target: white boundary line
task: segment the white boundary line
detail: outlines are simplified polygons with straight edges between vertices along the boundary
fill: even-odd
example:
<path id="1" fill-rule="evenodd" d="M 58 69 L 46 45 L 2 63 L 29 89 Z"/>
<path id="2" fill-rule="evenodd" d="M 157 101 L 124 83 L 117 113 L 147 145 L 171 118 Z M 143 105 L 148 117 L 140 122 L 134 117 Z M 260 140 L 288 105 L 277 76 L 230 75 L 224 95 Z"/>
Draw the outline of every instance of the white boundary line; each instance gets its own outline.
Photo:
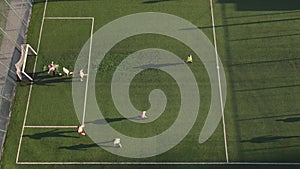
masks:
<path id="1" fill-rule="evenodd" d="M 24 128 L 77 128 L 77 126 L 24 126 Z"/>
<path id="2" fill-rule="evenodd" d="M 225 149 L 225 153 L 227 164 L 229 161 L 228 148 L 226 132 L 225 118 L 224 113 L 224 105 L 222 97 L 222 92 L 220 75 L 219 64 L 219 59 L 217 50 L 216 35 L 214 19 L 213 2 L 213 0 L 210 0 L 211 15 L 212 19 L 212 24 L 214 45 L 215 49 L 216 59 L 217 71 L 218 75 L 219 89 L 220 98 L 221 106 L 222 119 L 223 127 L 224 141 Z"/>
<path id="3" fill-rule="evenodd" d="M 267 163 L 259 162 L 19 162 L 16 164 L 31 165 L 280 165 L 284 166 L 291 165 L 300 165 L 300 163 L 275 163 L 265 162 Z"/>
<path id="4" fill-rule="evenodd" d="M 24 127 L 26 122 L 29 106 L 31 96 L 32 88 L 32 86 L 33 88 L 32 83 L 31 83 L 29 91 L 28 98 L 25 111 L 24 119 L 23 121 L 21 133 L 19 142 L 18 147 L 16 159 L 16 163 L 18 163 L 20 151 L 22 142 L 22 138 L 24 131 Z M 37 54 L 39 51 L 40 45 L 42 33 L 44 21 L 45 16 L 46 12 L 47 4 L 48 0 L 46 0 L 44 7 L 43 15 L 42 20 L 42 21 L 39 34 L 38 44 L 37 49 Z M 35 72 L 37 59 L 37 56 L 36 56 L 34 65 L 33 72 Z"/>

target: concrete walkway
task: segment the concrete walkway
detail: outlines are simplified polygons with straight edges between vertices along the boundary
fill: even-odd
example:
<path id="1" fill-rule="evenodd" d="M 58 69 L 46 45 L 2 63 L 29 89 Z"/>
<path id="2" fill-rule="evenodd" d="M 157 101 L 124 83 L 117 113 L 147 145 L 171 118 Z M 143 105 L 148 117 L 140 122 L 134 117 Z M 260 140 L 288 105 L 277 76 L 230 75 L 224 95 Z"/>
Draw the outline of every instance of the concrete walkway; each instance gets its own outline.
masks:
<path id="1" fill-rule="evenodd" d="M 15 70 L 14 66 L 10 66 L 19 58 L 15 51 L 17 49 L 15 48 L 20 49 L 20 44 L 24 43 L 24 39 L 25 39 L 27 23 L 25 20 L 28 20 L 29 15 L 31 8 L 30 10 L 30 5 L 25 2 L 23 2 L 19 0 L 10 0 L 10 6 L 16 10 L 9 9 L 7 16 L 6 28 L 1 28 L 8 34 L 4 34 L 1 45 L 0 52 L 0 89 L 1 93 L 3 93 L 3 89 L 5 84 L 7 75 L 8 75 L 9 71 L 11 75 L 15 75 L 14 70 Z M 15 76 L 9 76 L 6 80 L 16 80 Z M 6 2 L 1 2 L 4 3 Z"/>

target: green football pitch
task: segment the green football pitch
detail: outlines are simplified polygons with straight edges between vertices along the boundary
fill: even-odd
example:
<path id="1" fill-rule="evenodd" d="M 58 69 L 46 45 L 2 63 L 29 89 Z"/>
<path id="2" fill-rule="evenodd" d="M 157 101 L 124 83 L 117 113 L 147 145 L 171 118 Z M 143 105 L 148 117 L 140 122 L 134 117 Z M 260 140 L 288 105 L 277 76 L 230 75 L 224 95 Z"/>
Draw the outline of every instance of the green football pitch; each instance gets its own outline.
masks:
<path id="1" fill-rule="evenodd" d="M 300 29 L 300 3 L 292 0 L 283 3 L 279 0 L 264 2 L 257 0 L 220 0 L 216 1 L 204 0 L 63 0 L 40 0 L 35 2 L 28 31 L 27 43 L 37 50 L 38 56 L 28 56 L 26 71 L 35 78 L 33 82 L 18 82 L 8 131 L 1 161 L 1 168 L 154 168 L 244 168 L 297 168 L 300 164 L 300 101 Z M 220 60 L 213 59 L 214 71 L 219 72 L 219 63 L 223 65 L 226 78 L 226 94 L 221 86 L 221 79 L 218 73 L 214 78 L 218 80 L 213 85 L 206 64 L 192 47 L 175 38 L 153 33 L 138 34 L 119 41 L 107 52 L 96 70 L 94 84 L 87 83 L 92 74 L 91 70 L 96 63 L 90 59 L 93 51 L 98 50 L 96 32 L 121 17 L 144 12 L 157 12 L 179 17 L 191 23 L 205 35 L 218 54 Z M 186 81 L 185 85 L 195 85 L 199 92 L 200 101 L 194 100 L 190 105 L 199 105 L 194 119 L 195 123 L 190 121 L 182 122 L 182 129 L 191 122 L 191 128 L 177 145 L 163 152 L 144 158 L 134 158 L 118 155 L 118 152 L 123 151 L 132 144 L 121 137 L 122 148 L 114 148 L 112 138 L 100 138 L 108 141 L 99 143 L 92 138 L 99 132 L 99 136 L 110 135 L 107 130 L 89 131 L 87 126 L 109 126 L 121 135 L 139 139 L 153 137 L 165 132 L 174 125 L 179 117 L 184 95 L 176 79 L 163 69 L 172 68 L 180 72 L 182 66 L 186 66 L 193 75 L 196 84 Z M 161 114 L 151 121 L 151 112 L 144 122 L 133 120 L 120 112 L 114 100 L 112 89 L 114 74 L 127 57 L 137 51 L 156 48 L 166 50 L 178 56 L 180 63 L 161 63 L 158 59 L 153 66 L 143 68 L 130 82 L 128 100 L 139 111 L 147 110 L 152 107 L 149 97 L 156 88 L 163 91 L 167 101 Z M 209 116 L 214 95 L 212 91 L 214 86 L 218 86 L 219 116 L 215 118 L 216 128 L 210 137 L 204 143 L 199 143 L 199 136 Z M 63 65 L 72 71 L 77 70 L 77 62 L 80 55 L 86 56 L 81 60 L 81 65 L 88 74 L 81 83 L 78 77 L 78 72 L 74 71 L 74 76 L 54 76 L 43 69 L 52 62 L 59 64 L 58 71 L 62 72 Z M 86 113 L 92 105 L 87 91 L 94 87 L 95 100 L 104 117 L 90 122 Z M 137 151 L 141 152 L 152 149 L 157 153 L 163 141 L 157 139 L 154 145 L 145 144 L 145 150 L 137 146 Z M 74 98 L 72 91 L 77 84 L 84 88 L 81 98 Z M 76 126 L 85 122 L 87 129 L 87 136 L 78 135 Z M 189 54 L 193 54 L 193 63 L 188 64 L 183 63 Z M 134 32 L 137 28 L 125 23 L 118 26 L 128 28 Z M 184 34 L 188 35 L 194 28 L 179 29 Z M 108 38 L 116 36 L 113 28 Z M 82 105 L 77 106 L 76 99 L 82 100 Z M 164 27 L 153 24 L 150 28 Z M 83 50 L 84 46 L 89 46 L 87 52 Z M 98 39 L 102 45 L 106 40 Z M 173 137 L 166 138 L 172 142 Z M 182 116 L 189 117 L 186 112 Z M 118 81 L 121 85 L 126 82 Z M 201 43 L 192 45 L 206 45 Z M 76 112 L 82 108 L 83 112 Z M 166 20 L 165 27 L 169 26 Z M 145 23 L 157 21 L 145 21 Z"/>

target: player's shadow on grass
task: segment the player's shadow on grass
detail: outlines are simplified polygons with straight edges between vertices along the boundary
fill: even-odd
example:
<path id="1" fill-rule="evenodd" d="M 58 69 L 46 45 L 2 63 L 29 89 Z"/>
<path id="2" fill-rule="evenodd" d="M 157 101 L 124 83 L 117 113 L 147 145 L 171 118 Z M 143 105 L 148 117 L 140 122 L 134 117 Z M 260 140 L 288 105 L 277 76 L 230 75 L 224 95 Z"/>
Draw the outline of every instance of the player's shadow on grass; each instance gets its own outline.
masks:
<path id="1" fill-rule="evenodd" d="M 109 140 L 111 141 L 100 142 L 98 143 L 84 144 L 80 143 L 80 144 L 69 146 L 60 146 L 59 149 L 75 150 L 84 150 L 95 147 L 107 147 L 118 148 L 117 146 L 113 146 L 113 140 Z"/>
<path id="2" fill-rule="evenodd" d="M 274 63 L 279 64 L 289 62 L 294 62 L 300 60 L 300 58 L 295 57 L 295 58 L 282 59 L 268 60 L 262 61 L 250 62 L 246 62 L 231 64 L 228 66 L 233 67 L 239 66 L 252 65 L 268 64 L 270 64 Z"/>
<path id="3" fill-rule="evenodd" d="M 272 142 L 279 140 L 294 138 L 299 138 L 300 136 L 275 136 L 267 135 L 265 136 L 255 137 L 251 139 L 247 140 L 242 140 L 241 142 L 259 143 L 263 143 Z"/>
<path id="4" fill-rule="evenodd" d="M 60 76 L 56 73 L 55 75 L 51 74 L 53 73 L 47 74 L 48 71 L 46 70 L 44 71 L 43 71 L 32 73 L 28 73 L 28 75 L 34 79 L 32 84 L 39 85 L 54 86 L 55 83 L 68 82 L 72 82 L 76 81 L 81 82 L 80 79 L 80 77 L 76 76 L 67 76 L 64 74 L 61 76 Z M 26 84 L 29 85 L 31 85 L 31 83 Z"/>
<path id="5" fill-rule="evenodd" d="M 158 69 L 162 67 L 173 66 L 184 64 L 185 63 L 169 63 L 167 64 L 148 64 L 140 66 L 134 67 L 132 68 L 147 69 Z"/>
<path id="6" fill-rule="evenodd" d="M 80 84 L 80 77 L 75 75 L 66 76 L 64 73 L 62 76 L 60 76 L 56 73 L 55 75 L 51 74 L 53 73 L 47 74 L 48 71 L 47 70 L 45 71 L 35 72 L 34 74 L 32 73 L 28 74 L 35 80 L 33 80 L 33 84 L 37 85 L 54 86 L 55 83 L 61 83 L 70 82 L 68 83 L 75 82 L 79 82 Z M 30 85 L 30 83 L 27 84 Z"/>
<path id="7" fill-rule="evenodd" d="M 296 84 L 297 85 L 290 85 L 274 86 L 266 87 L 256 88 L 242 89 L 234 90 L 234 92 L 244 92 L 259 91 L 264 90 L 277 89 L 290 88 L 299 87 L 300 85 Z"/>
<path id="8" fill-rule="evenodd" d="M 229 41 L 244 41 L 251 40 L 266 39 L 276 38 L 287 37 L 292 37 L 299 36 L 300 34 L 298 33 L 294 33 L 290 34 L 285 34 L 279 35 L 263 36 L 251 37 L 243 38 L 233 39 Z"/>
<path id="9" fill-rule="evenodd" d="M 298 11 L 291 11 L 275 12 L 270 13 L 256 14 L 249 14 L 234 16 L 228 16 L 226 17 L 225 15 L 224 19 L 228 19 L 243 18 L 255 17 L 268 16 L 277 16 L 285 14 L 298 13 L 300 12 L 300 11 L 296 10 Z"/>
<path id="10" fill-rule="evenodd" d="M 146 4 L 151 4 L 163 2 L 175 1 L 173 0 L 148 0 L 141 3 Z"/>
<path id="11" fill-rule="evenodd" d="M 58 129 L 56 129 L 49 131 L 40 133 L 23 135 L 23 137 L 27 137 L 31 139 L 40 139 L 48 137 L 58 137 L 73 138 L 79 138 L 79 136 L 66 135 L 66 134 L 71 133 L 77 132 L 75 131 L 69 131 L 71 130 L 65 131 L 58 131 Z"/>
<path id="12" fill-rule="evenodd" d="M 230 3 L 235 4 L 235 10 L 240 11 L 271 11 L 290 10 L 299 10 L 300 8 L 300 4 L 298 0 L 218 0 L 215 2 L 222 3 Z"/>
<path id="13" fill-rule="evenodd" d="M 273 149 L 277 150 L 282 149 L 292 148 L 296 148 L 300 147 L 300 144 L 294 144 L 296 145 L 291 145 L 275 146 L 261 148 L 257 148 L 251 147 L 247 149 L 243 149 L 243 151 L 248 152 L 252 152 L 266 150 L 275 150 Z"/>
<path id="14" fill-rule="evenodd" d="M 42 75 L 40 74 L 43 74 L 47 72 L 47 70 L 43 71 L 41 71 L 33 73 L 27 73 L 29 76 L 35 80 L 36 79 L 40 79 L 38 78 Z M 23 82 L 27 83 L 27 84 L 27 85 L 31 85 L 31 83 L 28 83 L 26 82 L 32 82 L 29 78 L 22 74 L 22 80 L 20 79 L 18 79 L 19 82 Z"/>
<path id="15" fill-rule="evenodd" d="M 33 73 L 26 73 L 31 77 L 36 77 L 49 71 L 45 70 L 43 71 L 41 71 Z"/>
<path id="16" fill-rule="evenodd" d="M 290 117 L 292 118 L 278 119 L 276 121 L 288 122 L 291 123 L 296 122 L 300 122 L 300 117 Z"/>
<path id="17" fill-rule="evenodd" d="M 38 85 L 52 86 L 56 83 L 67 83 L 65 82 L 71 83 L 75 77 L 71 76 L 61 76 L 45 75 L 36 75 L 34 79 L 33 84 Z M 79 79 L 78 77 L 78 81 L 80 81 Z"/>
<path id="18" fill-rule="evenodd" d="M 91 0 L 48 0 L 48 2 L 55 2 L 68 1 L 93 1 Z M 45 3 L 45 0 L 34 0 L 34 4 L 43 3 Z"/>
<path id="19" fill-rule="evenodd" d="M 127 120 L 141 120 L 143 119 L 138 116 L 133 116 L 135 117 L 123 118 L 125 117 L 119 118 L 110 118 L 100 119 L 92 121 L 84 122 L 87 124 L 91 123 L 96 124 L 106 124 L 120 121 Z"/>
<path id="20" fill-rule="evenodd" d="M 300 115 L 299 113 L 293 113 L 289 114 L 275 115 L 263 116 L 253 117 L 249 118 L 239 119 L 239 121 L 243 121 L 256 120 L 266 119 L 275 118 L 282 118 L 287 117 L 296 116 Z"/>
<path id="21" fill-rule="evenodd" d="M 99 147 L 97 144 L 93 143 L 91 144 L 80 144 L 69 146 L 60 146 L 59 149 L 76 150 L 86 150 L 86 149 L 95 147 Z"/>
<path id="22" fill-rule="evenodd" d="M 258 21 L 252 21 L 240 23 L 228 23 L 220 25 L 215 25 L 214 27 L 217 28 L 222 28 L 238 26 L 251 25 L 258 25 L 270 23 L 280 23 L 284 24 L 284 22 L 286 22 L 295 21 L 295 22 L 300 20 L 300 18 L 298 17 L 294 18 L 278 19 L 273 19 Z M 207 26 L 202 26 L 195 28 L 196 27 L 184 28 L 179 29 L 179 30 L 184 31 L 194 30 L 199 29 L 209 29 L 213 28 L 212 24 Z"/>

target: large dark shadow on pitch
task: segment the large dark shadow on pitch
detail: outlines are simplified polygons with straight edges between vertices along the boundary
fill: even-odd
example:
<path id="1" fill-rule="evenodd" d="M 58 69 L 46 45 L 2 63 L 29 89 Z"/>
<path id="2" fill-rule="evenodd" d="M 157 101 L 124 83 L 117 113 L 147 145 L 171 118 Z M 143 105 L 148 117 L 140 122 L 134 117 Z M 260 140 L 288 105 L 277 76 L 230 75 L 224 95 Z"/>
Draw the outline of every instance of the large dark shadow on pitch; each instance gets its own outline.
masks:
<path id="1" fill-rule="evenodd" d="M 73 138 L 79 138 L 79 136 L 75 136 L 67 135 L 66 134 L 70 133 L 74 133 L 78 131 L 69 131 L 71 130 L 63 131 L 58 131 L 58 129 L 55 129 L 50 131 L 40 133 L 23 135 L 23 137 L 27 137 L 31 139 L 39 139 L 49 137 L 58 137 Z"/>
<path id="2" fill-rule="evenodd" d="M 255 137 L 251 139 L 247 140 L 242 140 L 241 142 L 259 143 L 263 143 L 274 142 L 280 140 L 295 138 L 299 138 L 300 136 L 275 136 L 267 135 L 265 136 Z"/>
<path id="3" fill-rule="evenodd" d="M 236 6 L 236 10 L 239 11 L 269 11 L 288 10 L 299 10 L 300 8 L 300 1 L 298 0 L 219 0 L 216 2 L 221 3 L 234 3 Z"/>

